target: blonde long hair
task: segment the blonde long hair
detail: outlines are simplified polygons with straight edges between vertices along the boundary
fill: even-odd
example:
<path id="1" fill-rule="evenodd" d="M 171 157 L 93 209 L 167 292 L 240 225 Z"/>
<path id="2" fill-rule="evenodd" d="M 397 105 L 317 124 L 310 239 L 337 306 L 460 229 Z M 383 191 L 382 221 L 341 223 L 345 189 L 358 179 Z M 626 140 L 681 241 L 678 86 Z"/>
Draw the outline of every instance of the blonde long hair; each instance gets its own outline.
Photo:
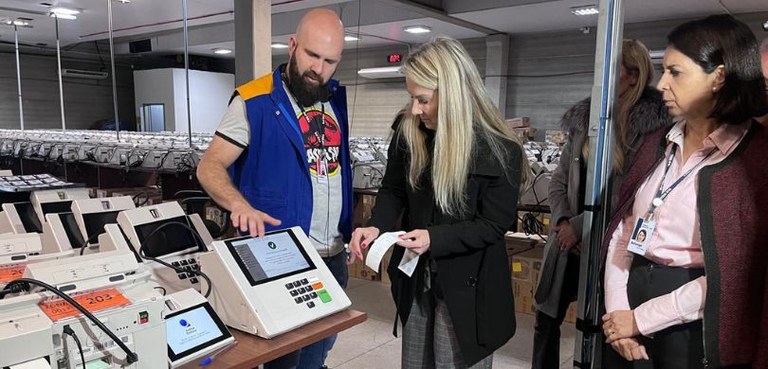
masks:
<path id="1" fill-rule="evenodd" d="M 519 139 L 505 123 L 498 109 L 490 99 L 476 66 L 462 45 L 454 39 L 440 37 L 419 47 L 403 63 L 403 72 L 407 78 L 423 88 L 436 91 L 438 102 L 437 126 L 434 143 L 431 177 L 436 203 L 445 214 L 459 215 L 468 210 L 465 197 L 468 175 L 473 159 L 476 132 L 482 135 L 489 145 L 494 158 L 502 163 L 510 159 L 510 154 L 504 144 L 511 141 L 521 147 Z M 419 188 L 422 175 L 429 164 L 430 156 L 427 150 L 425 133 L 419 127 L 419 117 L 408 114 L 401 125 L 400 135 L 404 138 L 410 153 L 408 180 L 413 189 Z M 504 173 L 509 181 L 521 180 L 521 190 L 525 188 L 530 176 L 527 157 L 521 154 L 521 178 L 510 178 L 509 173 Z"/>
<path id="2" fill-rule="evenodd" d="M 631 143 L 630 140 L 631 126 L 630 117 L 632 109 L 641 98 L 645 90 L 652 81 L 654 73 L 652 62 L 647 48 L 643 43 L 638 40 L 632 39 L 624 39 L 622 43 L 622 58 L 621 62 L 629 75 L 633 75 L 637 77 L 637 83 L 628 90 L 624 95 L 619 97 L 618 104 L 618 111 L 614 124 L 614 171 L 621 172 L 625 164 L 625 157 Z M 586 139 L 582 151 L 584 159 L 588 158 L 589 141 Z"/>

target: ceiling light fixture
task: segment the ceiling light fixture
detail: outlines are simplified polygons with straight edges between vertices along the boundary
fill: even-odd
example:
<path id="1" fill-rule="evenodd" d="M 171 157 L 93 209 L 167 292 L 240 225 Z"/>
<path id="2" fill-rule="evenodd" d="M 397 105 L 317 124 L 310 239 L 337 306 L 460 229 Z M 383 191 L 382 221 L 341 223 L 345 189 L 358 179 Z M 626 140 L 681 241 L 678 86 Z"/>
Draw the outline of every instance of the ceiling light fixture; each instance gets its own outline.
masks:
<path id="1" fill-rule="evenodd" d="M 360 38 L 356 36 L 352 35 L 345 35 L 344 40 L 348 42 L 355 41 L 361 40 L 360 39 Z"/>
<path id="2" fill-rule="evenodd" d="M 581 16 L 595 15 L 599 13 L 597 6 L 593 5 L 584 5 L 586 6 L 572 7 L 570 10 L 574 15 Z"/>
<path id="3" fill-rule="evenodd" d="M 271 47 L 275 49 L 284 49 L 289 47 L 288 45 L 283 43 L 276 42 L 271 44 Z"/>
<path id="4" fill-rule="evenodd" d="M 15 20 L 10 23 L 11 24 L 17 26 L 24 27 L 29 26 L 29 22 L 21 20 Z"/>
<path id="5" fill-rule="evenodd" d="M 50 17 L 54 17 L 59 19 L 76 20 L 77 18 L 75 15 L 67 14 L 52 13 L 54 12 L 50 13 Z"/>
<path id="6" fill-rule="evenodd" d="M 73 9 L 62 7 L 55 7 L 50 10 L 50 11 L 58 15 L 64 14 L 67 15 L 75 15 L 80 13 L 80 10 Z"/>
<path id="7" fill-rule="evenodd" d="M 214 54 L 224 55 L 232 53 L 232 51 L 231 49 L 223 48 L 214 48 L 213 50 Z"/>
<path id="8" fill-rule="evenodd" d="M 132 1 L 130 0 L 119 0 L 120 2 L 124 4 L 129 3 Z"/>
<path id="9" fill-rule="evenodd" d="M 413 34 L 422 34 L 431 32 L 431 28 L 426 26 L 418 25 L 414 26 L 408 26 L 403 29 L 404 31 L 405 32 Z"/>

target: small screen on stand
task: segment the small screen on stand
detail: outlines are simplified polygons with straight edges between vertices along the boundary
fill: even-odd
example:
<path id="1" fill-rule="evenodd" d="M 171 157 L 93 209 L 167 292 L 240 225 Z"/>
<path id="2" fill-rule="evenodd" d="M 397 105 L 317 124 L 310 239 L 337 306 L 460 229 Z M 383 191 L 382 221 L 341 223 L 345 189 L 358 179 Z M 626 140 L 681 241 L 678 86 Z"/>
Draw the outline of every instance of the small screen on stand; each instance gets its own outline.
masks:
<path id="1" fill-rule="evenodd" d="M 116 224 L 119 211 L 111 211 L 107 212 L 88 213 L 82 214 L 83 219 L 87 237 L 94 237 L 94 234 L 100 234 L 105 232 L 104 227 L 107 224 Z"/>
<path id="2" fill-rule="evenodd" d="M 31 203 L 29 202 L 24 202 L 20 203 L 15 203 L 14 206 L 17 212 L 26 231 L 30 233 L 42 233 L 42 225 Z"/>
<path id="3" fill-rule="evenodd" d="M 58 215 L 61 221 L 68 239 L 72 248 L 81 248 L 85 242 L 85 240 L 77 224 L 74 214 L 70 212 L 60 213 Z"/>
<path id="4" fill-rule="evenodd" d="M 169 225 L 164 227 L 153 235 L 150 239 L 146 239 L 156 229 L 164 224 L 176 222 L 189 225 L 188 219 L 185 215 L 173 218 L 166 219 L 140 225 L 133 227 L 136 231 L 140 244 L 144 246 L 144 255 L 151 257 L 158 257 L 197 247 L 196 238 L 188 229 L 180 225 L 176 224 Z M 136 251 L 139 252 L 141 246 L 137 245 Z"/>
<path id="5" fill-rule="evenodd" d="M 71 212 L 71 207 L 72 201 L 71 200 L 67 201 L 63 201 L 53 202 L 42 203 L 40 204 L 43 215 L 49 214 L 50 213 L 54 213 Z"/>

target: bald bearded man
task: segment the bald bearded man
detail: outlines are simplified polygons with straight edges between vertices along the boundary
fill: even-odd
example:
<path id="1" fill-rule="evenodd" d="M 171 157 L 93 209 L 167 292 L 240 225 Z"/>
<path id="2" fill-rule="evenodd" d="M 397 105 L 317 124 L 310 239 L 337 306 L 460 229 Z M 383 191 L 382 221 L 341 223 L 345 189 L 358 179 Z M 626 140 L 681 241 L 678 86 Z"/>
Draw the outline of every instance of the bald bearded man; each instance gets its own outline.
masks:
<path id="1" fill-rule="evenodd" d="M 352 222 L 352 178 L 348 144 L 346 92 L 332 77 L 340 61 L 344 42 L 344 28 L 336 13 L 328 9 L 314 9 L 305 14 L 298 25 L 296 35 L 289 39 L 289 63 L 280 66 L 273 72 L 237 88 L 209 148 L 199 163 L 197 174 L 201 185 L 217 203 L 231 212 L 232 223 L 241 233 L 256 236 L 277 228 L 301 227 L 342 287 L 346 287 L 348 275 L 343 244 L 350 239 Z M 299 369 L 320 369 L 335 340 L 335 336 L 301 349 Z M 264 368 L 294 368 L 296 353 L 269 364 Z"/>

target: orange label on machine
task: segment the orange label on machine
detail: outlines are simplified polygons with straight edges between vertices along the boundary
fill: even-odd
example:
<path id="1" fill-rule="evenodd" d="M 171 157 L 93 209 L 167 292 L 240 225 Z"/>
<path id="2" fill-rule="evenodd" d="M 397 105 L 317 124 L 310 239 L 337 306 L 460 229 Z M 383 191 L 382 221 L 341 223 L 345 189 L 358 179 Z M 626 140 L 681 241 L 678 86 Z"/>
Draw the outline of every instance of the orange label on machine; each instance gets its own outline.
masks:
<path id="1" fill-rule="evenodd" d="M 71 297 L 91 313 L 111 308 L 129 305 L 130 301 L 120 292 L 116 289 L 107 289 L 83 294 Z M 42 302 L 39 305 L 45 314 L 54 322 L 66 318 L 78 316 L 81 314 L 76 308 L 64 300 L 56 297 L 55 299 Z"/>
<path id="2" fill-rule="evenodd" d="M 0 283 L 6 283 L 22 277 L 25 271 L 26 265 L 15 265 L 13 266 L 0 268 Z"/>

